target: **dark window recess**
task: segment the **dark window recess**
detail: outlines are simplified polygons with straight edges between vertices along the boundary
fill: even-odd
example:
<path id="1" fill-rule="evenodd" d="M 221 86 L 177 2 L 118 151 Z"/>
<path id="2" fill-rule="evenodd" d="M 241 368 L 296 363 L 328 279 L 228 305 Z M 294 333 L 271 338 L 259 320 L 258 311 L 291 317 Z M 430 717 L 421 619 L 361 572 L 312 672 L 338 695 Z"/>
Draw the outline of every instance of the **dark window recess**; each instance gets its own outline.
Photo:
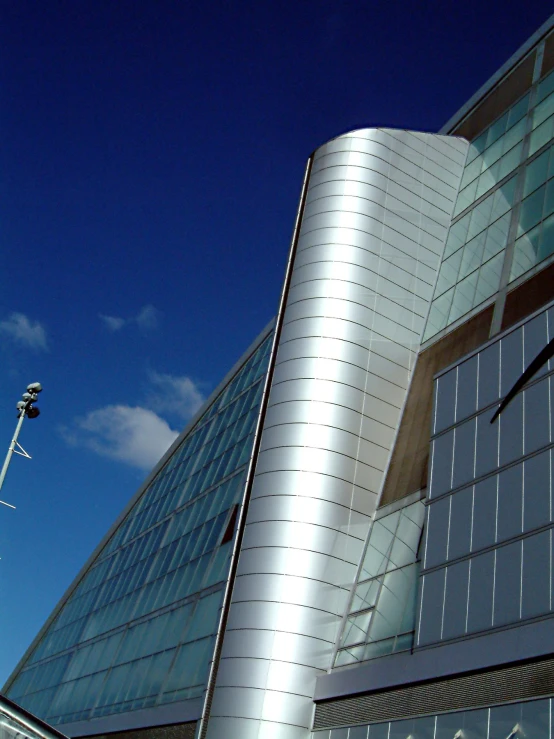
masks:
<path id="1" fill-rule="evenodd" d="M 238 516 L 239 509 L 239 505 L 235 504 L 231 510 L 227 525 L 224 532 L 221 542 L 221 546 L 222 545 L 232 540 L 234 533 Z"/>
<path id="2" fill-rule="evenodd" d="M 501 330 L 503 331 L 533 313 L 552 300 L 554 296 L 554 264 L 550 264 L 507 294 L 502 321 Z"/>
<path id="3" fill-rule="evenodd" d="M 551 71 L 554 67 L 554 33 L 551 33 L 547 38 L 545 42 L 545 46 L 543 59 L 541 71 L 541 77 L 543 77 Z"/>
<path id="4" fill-rule="evenodd" d="M 386 505 L 427 486 L 429 443 L 431 432 L 431 419 L 433 403 L 433 378 L 436 373 L 453 363 L 488 340 L 493 308 L 490 306 L 433 344 L 418 357 L 398 433 L 385 481 L 380 506 Z"/>

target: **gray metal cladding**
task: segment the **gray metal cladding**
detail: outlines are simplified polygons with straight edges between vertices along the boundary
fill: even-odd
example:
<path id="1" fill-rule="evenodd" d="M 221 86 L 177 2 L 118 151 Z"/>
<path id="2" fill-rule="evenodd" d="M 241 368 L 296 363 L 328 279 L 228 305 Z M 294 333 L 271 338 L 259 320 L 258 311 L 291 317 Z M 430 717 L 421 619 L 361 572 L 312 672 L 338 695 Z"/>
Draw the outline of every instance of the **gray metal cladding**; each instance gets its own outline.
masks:
<path id="1" fill-rule="evenodd" d="M 313 710 L 311 694 L 314 677 L 330 667 L 334 645 L 378 497 L 413 368 L 468 144 L 453 138 L 391 130 L 367 129 L 346 134 L 319 148 L 314 156 L 289 287 L 282 313 L 279 342 L 209 723 L 207 738 L 308 738 Z"/>

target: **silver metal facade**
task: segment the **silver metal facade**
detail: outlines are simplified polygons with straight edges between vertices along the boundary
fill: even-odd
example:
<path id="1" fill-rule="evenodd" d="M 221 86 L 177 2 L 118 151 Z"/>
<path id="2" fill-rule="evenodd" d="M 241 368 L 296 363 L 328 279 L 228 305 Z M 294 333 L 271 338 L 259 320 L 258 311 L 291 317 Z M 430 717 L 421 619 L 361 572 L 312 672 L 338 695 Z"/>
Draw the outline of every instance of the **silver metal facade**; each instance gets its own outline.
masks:
<path id="1" fill-rule="evenodd" d="M 466 141 L 443 136 L 385 129 L 367 129 L 343 135 L 318 149 L 314 157 L 283 319 L 273 378 L 207 732 L 208 739 L 300 738 L 308 735 L 313 709 L 312 699 L 316 676 L 329 668 L 337 635 L 375 508 L 416 357 L 467 150 Z"/>

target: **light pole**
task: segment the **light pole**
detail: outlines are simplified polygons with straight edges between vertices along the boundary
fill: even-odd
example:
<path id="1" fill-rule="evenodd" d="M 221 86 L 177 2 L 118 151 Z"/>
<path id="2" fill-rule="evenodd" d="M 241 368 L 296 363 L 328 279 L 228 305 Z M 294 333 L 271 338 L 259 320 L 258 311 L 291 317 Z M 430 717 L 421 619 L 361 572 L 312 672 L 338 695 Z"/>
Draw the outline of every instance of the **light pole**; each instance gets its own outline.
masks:
<path id="1" fill-rule="evenodd" d="M 40 383 L 32 383 L 27 386 L 27 391 L 22 395 L 22 399 L 16 405 L 18 412 L 17 416 L 18 420 L 15 431 L 6 456 L 0 475 L 0 488 L 1 490 L 13 453 L 15 453 L 30 459 L 30 455 L 25 451 L 18 441 L 18 437 L 25 417 L 36 418 L 40 414 L 40 410 L 34 404 L 38 397 L 38 393 L 42 392 L 42 387 Z M 11 508 L 16 507 L 0 499 L 0 503 Z"/>

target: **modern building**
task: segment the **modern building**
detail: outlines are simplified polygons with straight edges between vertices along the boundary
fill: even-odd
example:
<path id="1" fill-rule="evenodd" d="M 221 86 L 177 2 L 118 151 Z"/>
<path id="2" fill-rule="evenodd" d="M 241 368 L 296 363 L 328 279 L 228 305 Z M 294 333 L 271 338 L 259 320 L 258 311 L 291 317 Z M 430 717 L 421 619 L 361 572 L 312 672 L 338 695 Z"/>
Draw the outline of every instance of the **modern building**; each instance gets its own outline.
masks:
<path id="1" fill-rule="evenodd" d="M 554 359 L 542 363 L 495 419 L 501 401 L 554 335 L 554 15 L 437 134 L 377 128 L 352 131 L 320 147 L 308 160 L 281 299 L 275 321 L 261 333 L 146 480 L 80 572 L 4 687 L 8 697 L 71 737 L 241 739 L 461 739 L 550 738 L 553 724 L 554 658 L 552 393 Z"/>

